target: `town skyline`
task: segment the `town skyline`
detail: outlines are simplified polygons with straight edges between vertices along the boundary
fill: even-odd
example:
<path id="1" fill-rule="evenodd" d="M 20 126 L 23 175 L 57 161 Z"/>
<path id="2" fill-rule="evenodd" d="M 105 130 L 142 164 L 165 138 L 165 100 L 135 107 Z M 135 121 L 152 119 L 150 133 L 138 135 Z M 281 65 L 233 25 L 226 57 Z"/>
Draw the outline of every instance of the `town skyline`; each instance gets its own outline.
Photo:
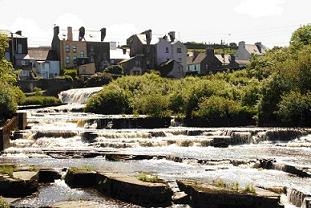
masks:
<path id="1" fill-rule="evenodd" d="M 307 11 L 311 3 L 306 0 L 302 0 L 303 4 L 298 4 L 291 0 L 272 0 L 256 1 L 246 0 L 214 2 L 198 0 L 196 3 L 183 1 L 175 1 L 165 2 L 161 0 L 154 3 L 146 4 L 141 0 L 136 0 L 129 2 L 118 0 L 109 3 L 93 1 L 94 4 L 85 4 L 80 1 L 70 1 L 62 2 L 58 0 L 51 2 L 47 2 L 43 5 L 29 6 L 34 4 L 33 0 L 25 2 L 18 0 L 0 0 L 0 4 L 3 11 L 1 13 L 0 29 L 7 29 L 13 31 L 22 30 L 24 35 L 29 38 L 29 46 L 46 46 L 50 45 L 53 34 L 53 29 L 54 25 L 59 25 L 62 33 L 70 26 L 77 31 L 82 25 L 88 30 L 99 30 L 103 27 L 107 27 L 107 41 L 114 41 L 122 45 L 130 35 L 139 33 L 147 29 L 152 29 L 155 35 L 159 37 L 172 30 L 176 31 L 176 37 L 184 42 L 191 41 L 213 43 L 220 43 L 222 39 L 226 43 L 243 41 L 250 43 L 261 42 L 268 47 L 288 45 L 290 34 L 301 25 L 310 23 L 311 14 Z M 15 5 L 13 14 L 11 14 L 13 4 Z M 6 18 L 9 14 L 11 18 Z"/>

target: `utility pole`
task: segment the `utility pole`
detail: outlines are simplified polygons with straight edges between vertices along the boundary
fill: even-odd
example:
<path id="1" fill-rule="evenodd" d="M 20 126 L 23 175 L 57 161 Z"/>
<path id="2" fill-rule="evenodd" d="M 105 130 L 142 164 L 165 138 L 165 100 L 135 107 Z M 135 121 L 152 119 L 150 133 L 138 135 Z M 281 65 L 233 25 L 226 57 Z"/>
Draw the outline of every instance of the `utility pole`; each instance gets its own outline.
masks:
<path id="1" fill-rule="evenodd" d="M 15 54 L 14 45 L 14 36 L 12 32 L 10 33 L 11 35 L 11 61 L 14 68 L 15 59 L 15 55 L 14 52 Z"/>

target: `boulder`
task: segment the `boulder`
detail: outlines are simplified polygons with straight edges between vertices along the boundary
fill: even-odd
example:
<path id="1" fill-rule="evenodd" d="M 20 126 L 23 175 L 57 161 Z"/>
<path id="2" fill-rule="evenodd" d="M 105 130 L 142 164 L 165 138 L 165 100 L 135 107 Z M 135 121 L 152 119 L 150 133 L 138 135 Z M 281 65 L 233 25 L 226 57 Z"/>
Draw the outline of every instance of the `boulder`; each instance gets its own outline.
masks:
<path id="1" fill-rule="evenodd" d="M 40 171 L 39 169 L 38 176 L 38 182 L 41 183 L 53 183 L 55 180 L 60 179 L 61 179 L 62 176 L 61 175 L 58 171 L 51 169 L 41 169 Z"/>
<path id="2" fill-rule="evenodd" d="M 261 189 L 256 188 L 256 193 L 245 193 L 241 191 L 237 191 L 226 189 L 212 185 L 199 183 L 194 181 L 177 181 L 180 190 L 183 191 L 191 196 L 191 203 L 192 207 L 197 207 L 201 208 L 205 207 L 222 208 L 228 207 L 233 208 L 268 208 L 279 208 L 284 207 L 279 204 L 280 200 L 280 196 L 279 195 L 269 191 Z"/>
<path id="3" fill-rule="evenodd" d="M 211 140 L 210 145 L 216 147 L 221 148 L 225 148 L 229 146 L 231 142 L 231 137 L 229 136 L 213 136 L 212 138 L 212 142 Z"/>
<path id="4" fill-rule="evenodd" d="M 0 195 L 6 197 L 13 197 L 11 198 L 24 197 L 30 195 L 37 191 L 38 187 L 37 172 L 29 171 L 16 171 L 18 172 L 13 172 L 13 174 L 12 175 L 2 174 L 0 176 Z"/>
<path id="5" fill-rule="evenodd" d="M 146 207 L 155 206 L 155 207 L 164 206 L 169 206 L 171 203 L 172 194 L 172 190 L 169 188 L 167 184 L 161 183 L 156 183 L 144 182 L 139 180 L 135 177 L 126 176 L 118 174 L 99 174 L 97 190 L 103 194 L 111 197 L 131 203 Z"/>
<path id="6" fill-rule="evenodd" d="M 172 198 L 174 204 L 190 204 L 190 196 L 184 192 L 178 192 L 174 193 L 174 194 Z"/>
<path id="7" fill-rule="evenodd" d="M 96 172 L 85 169 L 73 168 L 69 168 L 67 172 L 65 177 L 65 181 L 68 186 L 72 188 L 86 188 L 95 187 L 97 184 L 97 179 L 98 175 Z"/>

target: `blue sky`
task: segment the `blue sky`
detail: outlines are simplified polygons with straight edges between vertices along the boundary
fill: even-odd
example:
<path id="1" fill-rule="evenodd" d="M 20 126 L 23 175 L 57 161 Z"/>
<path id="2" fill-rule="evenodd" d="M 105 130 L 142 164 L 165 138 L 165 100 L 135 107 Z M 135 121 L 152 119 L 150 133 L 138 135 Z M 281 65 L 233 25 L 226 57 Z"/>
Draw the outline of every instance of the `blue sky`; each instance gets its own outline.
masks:
<path id="1" fill-rule="evenodd" d="M 77 30 L 80 26 L 85 26 L 87 30 L 98 30 L 103 27 L 107 27 L 107 41 L 115 41 L 125 43 L 126 38 L 132 34 L 148 29 L 152 29 L 154 34 L 161 36 L 170 31 L 174 30 L 179 38 L 183 41 L 214 42 L 219 43 L 222 39 L 226 42 L 237 42 L 243 40 L 249 43 L 260 41 L 270 47 L 277 45 L 281 46 L 287 45 L 292 32 L 302 24 L 311 23 L 311 0 L 224 0 L 220 1 L 212 0 L 115 0 L 91 0 L 87 1 L 75 0 L 56 0 L 50 1 L 26 0 L 0 0 L 0 29 L 8 29 L 13 31 L 22 30 L 24 35 L 28 37 L 30 45 L 50 45 L 54 23 L 60 25 L 63 30 L 70 26 Z"/>

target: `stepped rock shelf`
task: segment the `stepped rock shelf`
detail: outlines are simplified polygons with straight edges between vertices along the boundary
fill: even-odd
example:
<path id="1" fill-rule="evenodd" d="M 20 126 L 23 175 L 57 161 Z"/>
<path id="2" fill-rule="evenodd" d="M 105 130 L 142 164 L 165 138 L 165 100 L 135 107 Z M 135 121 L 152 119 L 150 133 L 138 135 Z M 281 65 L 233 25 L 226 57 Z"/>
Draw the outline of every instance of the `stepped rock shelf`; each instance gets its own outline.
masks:
<path id="1" fill-rule="evenodd" d="M 82 112 L 83 104 L 88 97 L 101 88 L 75 89 L 61 93 L 60 98 L 68 104 L 59 106 L 22 110 L 27 116 L 27 127 L 6 134 L 6 145 L 1 155 L 0 164 L 0 194 L 14 207 L 73 207 L 122 207 L 135 208 L 148 206 L 178 208 L 201 207 L 244 207 L 280 207 L 291 208 L 295 207 L 306 208 L 310 207 L 311 185 L 311 130 L 306 128 L 262 128 L 250 127 L 228 128 L 195 128 L 176 126 L 177 122 L 167 118 L 163 122 L 149 121 L 153 126 L 147 125 L 145 116 L 136 116 L 120 115 L 108 116 Z"/>

